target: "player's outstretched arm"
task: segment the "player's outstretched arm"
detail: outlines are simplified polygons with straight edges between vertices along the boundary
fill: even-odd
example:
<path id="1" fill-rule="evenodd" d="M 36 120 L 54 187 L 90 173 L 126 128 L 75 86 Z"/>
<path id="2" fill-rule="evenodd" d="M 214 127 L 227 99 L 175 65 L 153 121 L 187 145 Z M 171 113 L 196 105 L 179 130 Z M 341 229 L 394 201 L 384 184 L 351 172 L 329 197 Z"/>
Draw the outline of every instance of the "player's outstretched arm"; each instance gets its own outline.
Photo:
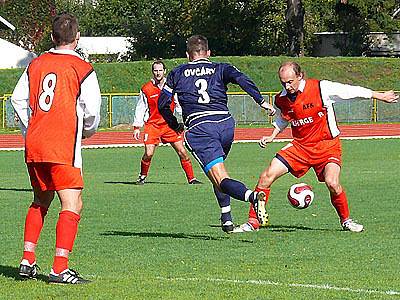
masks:
<path id="1" fill-rule="evenodd" d="M 25 138 L 27 129 L 30 116 L 29 109 L 29 81 L 27 73 L 27 69 L 25 69 L 18 82 L 13 92 L 11 99 L 11 103 L 17 116 L 18 116 L 19 125 L 21 129 L 22 134 Z"/>
<path id="2" fill-rule="evenodd" d="M 260 147 L 264 148 L 276 138 L 289 124 L 289 122 L 283 118 L 281 113 L 279 109 L 276 110 L 277 114 L 275 120 L 273 123 L 274 129 L 271 135 L 269 136 L 264 136 L 260 139 L 259 144 Z"/>
<path id="3" fill-rule="evenodd" d="M 101 98 L 101 94 L 96 74 L 94 71 L 81 83 L 81 91 L 79 99 L 80 105 L 84 108 L 83 127 L 82 137 L 85 138 L 91 137 L 96 131 L 99 125 L 100 119 L 100 109 L 102 100 Z"/>
<path id="4" fill-rule="evenodd" d="M 270 116 L 274 116 L 276 112 L 276 109 L 270 104 L 266 101 L 264 101 L 260 106 L 266 110 L 268 111 Z"/>
<path id="5" fill-rule="evenodd" d="M 139 140 L 140 136 L 140 128 L 138 127 L 134 127 L 134 129 L 133 136 L 135 140 Z"/>
<path id="6" fill-rule="evenodd" d="M 281 132 L 280 129 L 275 127 L 271 135 L 269 136 L 264 136 L 260 139 L 259 144 L 260 147 L 263 148 L 264 148 L 275 139 L 276 136 Z"/>
<path id="7" fill-rule="evenodd" d="M 161 93 L 158 102 L 158 109 L 160 113 L 170 128 L 179 133 L 183 131 L 182 127 L 183 127 L 181 123 L 178 123 L 177 119 L 173 114 L 170 107 L 172 99 L 172 94 L 167 91 L 165 91 L 165 86 Z"/>
<path id="8" fill-rule="evenodd" d="M 394 103 L 398 102 L 398 100 L 399 96 L 397 95 L 391 90 L 392 91 L 380 92 L 373 91 L 372 96 L 372 97 L 384 102 L 390 103 Z"/>

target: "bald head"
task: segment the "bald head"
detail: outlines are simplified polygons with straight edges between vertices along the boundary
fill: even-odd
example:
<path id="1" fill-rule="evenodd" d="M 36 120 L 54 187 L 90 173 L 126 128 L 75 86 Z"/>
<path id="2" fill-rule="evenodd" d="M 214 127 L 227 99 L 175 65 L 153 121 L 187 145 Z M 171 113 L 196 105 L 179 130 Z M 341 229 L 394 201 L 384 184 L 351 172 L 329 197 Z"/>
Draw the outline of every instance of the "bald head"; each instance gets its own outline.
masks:
<path id="1" fill-rule="evenodd" d="M 282 63 L 279 69 L 278 73 L 283 72 L 288 70 L 292 70 L 296 75 L 301 75 L 303 73 L 301 69 L 300 65 L 295 62 L 291 61 L 287 61 L 287 62 Z"/>
<path id="2" fill-rule="evenodd" d="M 300 84 L 300 81 L 303 79 L 304 75 L 299 64 L 296 63 L 291 61 L 289 61 L 281 64 L 279 68 L 278 74 L 282 85 L 289 94 L 293 94 L 297 92 Z"/>

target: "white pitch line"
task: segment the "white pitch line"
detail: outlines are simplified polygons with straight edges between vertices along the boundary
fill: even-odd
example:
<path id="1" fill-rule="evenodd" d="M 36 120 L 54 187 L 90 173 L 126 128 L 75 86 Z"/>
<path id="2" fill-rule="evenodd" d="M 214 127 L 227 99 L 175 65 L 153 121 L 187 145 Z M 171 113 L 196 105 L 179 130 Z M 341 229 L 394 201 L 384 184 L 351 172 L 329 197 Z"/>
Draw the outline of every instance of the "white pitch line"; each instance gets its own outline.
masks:
<path id="1" fill-rule="evenodd" d="M 390 290 L 386 291 L 382 291 L 373 289 L 354 289 L 346 287 L 338 287 L 327 284 L 322 285 L 314 284 L 288 283 L 284 283 L 267 280 L 235 280 L 231 279 L 211 278 L 177 278 L 155 277 L 159 280 L 170 281 L 200 281 L 215 282 L 230 283 L 239 284 L 262 285 L 282 286 L 287 287 L 295 287 L 327 290 L 342 291 L 361 294 L 369 294 L 392 295 L 400 295 L 400 291 Z"/>
<path id="2" fill-rule="evenodd" d="M 118 144 L 86 145 L 82 146 L 82 149 L 88 149 L 109 148 L 113 148 L 136 147 L 141 147 L 145 144 L 141 143 L 139 144 Z M 382 139 L 399 139 L 400 135 L 396 136 L 374 136 L 352 137 L 340 137 L 341 140 L 359 140 Z M 20 151 L 24 150 L 24 147 L 19 147 L 15 148 L 0 148 L 0 151 Z M 257 143 L 260 141 L 258 140 L 235 140 L 234 143 Z M 289 142 L 293 140 L 292 138 L 284 138 L 280 139 L 277 139 L 272 142 L 278 142 Z M 169 144 L 162 144 L 161 142 L 160 146 L 169 146 Z"/>

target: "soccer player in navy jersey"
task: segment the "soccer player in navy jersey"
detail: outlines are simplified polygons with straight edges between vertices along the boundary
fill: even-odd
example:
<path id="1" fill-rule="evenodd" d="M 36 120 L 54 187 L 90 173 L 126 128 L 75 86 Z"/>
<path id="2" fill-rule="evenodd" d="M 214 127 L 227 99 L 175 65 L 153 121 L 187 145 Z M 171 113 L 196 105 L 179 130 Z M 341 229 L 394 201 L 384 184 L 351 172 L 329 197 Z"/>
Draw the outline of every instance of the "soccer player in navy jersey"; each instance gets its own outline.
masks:
<path id="1" fill-rule="evenodd" d="M 229 83 L 238 84 L 244 91 L 248 93 L 261 108 L 268 110 L 270 115 L 275 114 L 275 109 L 264 100 L 254 82 L 232 65 L 225 63 L 217 63 L 209 61 L 210 53 L 207 39 L 200 35 L 194 35 L 187 40 L 187 55 L 189 62 L 179 66 L 170 72 L 159 99 L 158 105 L 159 111 L 170 127 L 177 132 L 183 132 L 185 125 L 187 129 L 184 136 L 186 146 L 200 164 L 212 183 L 217 200 L 221 209 L 221 220 L 222 230 L 228 233 L 233 232 L 234 227 L 231 214 L 230 197 L 243 201 L 248 201 L 252 203 L 259 219 L 263 221 L 266 217 L 265 206 L 265 193 L 257 190 L 253 191 L 249 189 L 241 182 L 230 178 L 224 164 L 233 142 L 235 122 L 229 111 L 227 104 L 228 99 L 226 91 Z M 184 124 L 178 122 L 170 109 L 170 104 L 175 93 L 181 106 Z"/>

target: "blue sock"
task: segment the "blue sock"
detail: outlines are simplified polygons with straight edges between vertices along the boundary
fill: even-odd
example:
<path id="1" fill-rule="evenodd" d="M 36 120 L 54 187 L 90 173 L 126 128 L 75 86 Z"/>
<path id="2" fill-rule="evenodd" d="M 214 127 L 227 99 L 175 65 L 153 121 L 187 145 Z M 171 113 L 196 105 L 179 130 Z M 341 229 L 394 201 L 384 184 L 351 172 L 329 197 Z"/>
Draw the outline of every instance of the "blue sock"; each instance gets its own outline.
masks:
<path id="1" fill-rule="evenodd" d="M 221 190 L 226 194 L 236 199 L 243 201 L 250 201 L 252 204 L 254 200 L 257 194 L 257 193 L 250 190 L 242 183 L 236 180 L 230 178 L 226 178 L 221 181 L 220 186 Z"/>
<path id="2" fill-rule="evenodd" d="M 214 186 L 213 187 L 215 196 L 216 196 L 218 203 L 221 209 L 221 222 L 224 223 L 227 221 L 232 221 L 231 210 L 230 203 L 230 199 L 229 195 L 225 194 L 220 191 Z"/>

